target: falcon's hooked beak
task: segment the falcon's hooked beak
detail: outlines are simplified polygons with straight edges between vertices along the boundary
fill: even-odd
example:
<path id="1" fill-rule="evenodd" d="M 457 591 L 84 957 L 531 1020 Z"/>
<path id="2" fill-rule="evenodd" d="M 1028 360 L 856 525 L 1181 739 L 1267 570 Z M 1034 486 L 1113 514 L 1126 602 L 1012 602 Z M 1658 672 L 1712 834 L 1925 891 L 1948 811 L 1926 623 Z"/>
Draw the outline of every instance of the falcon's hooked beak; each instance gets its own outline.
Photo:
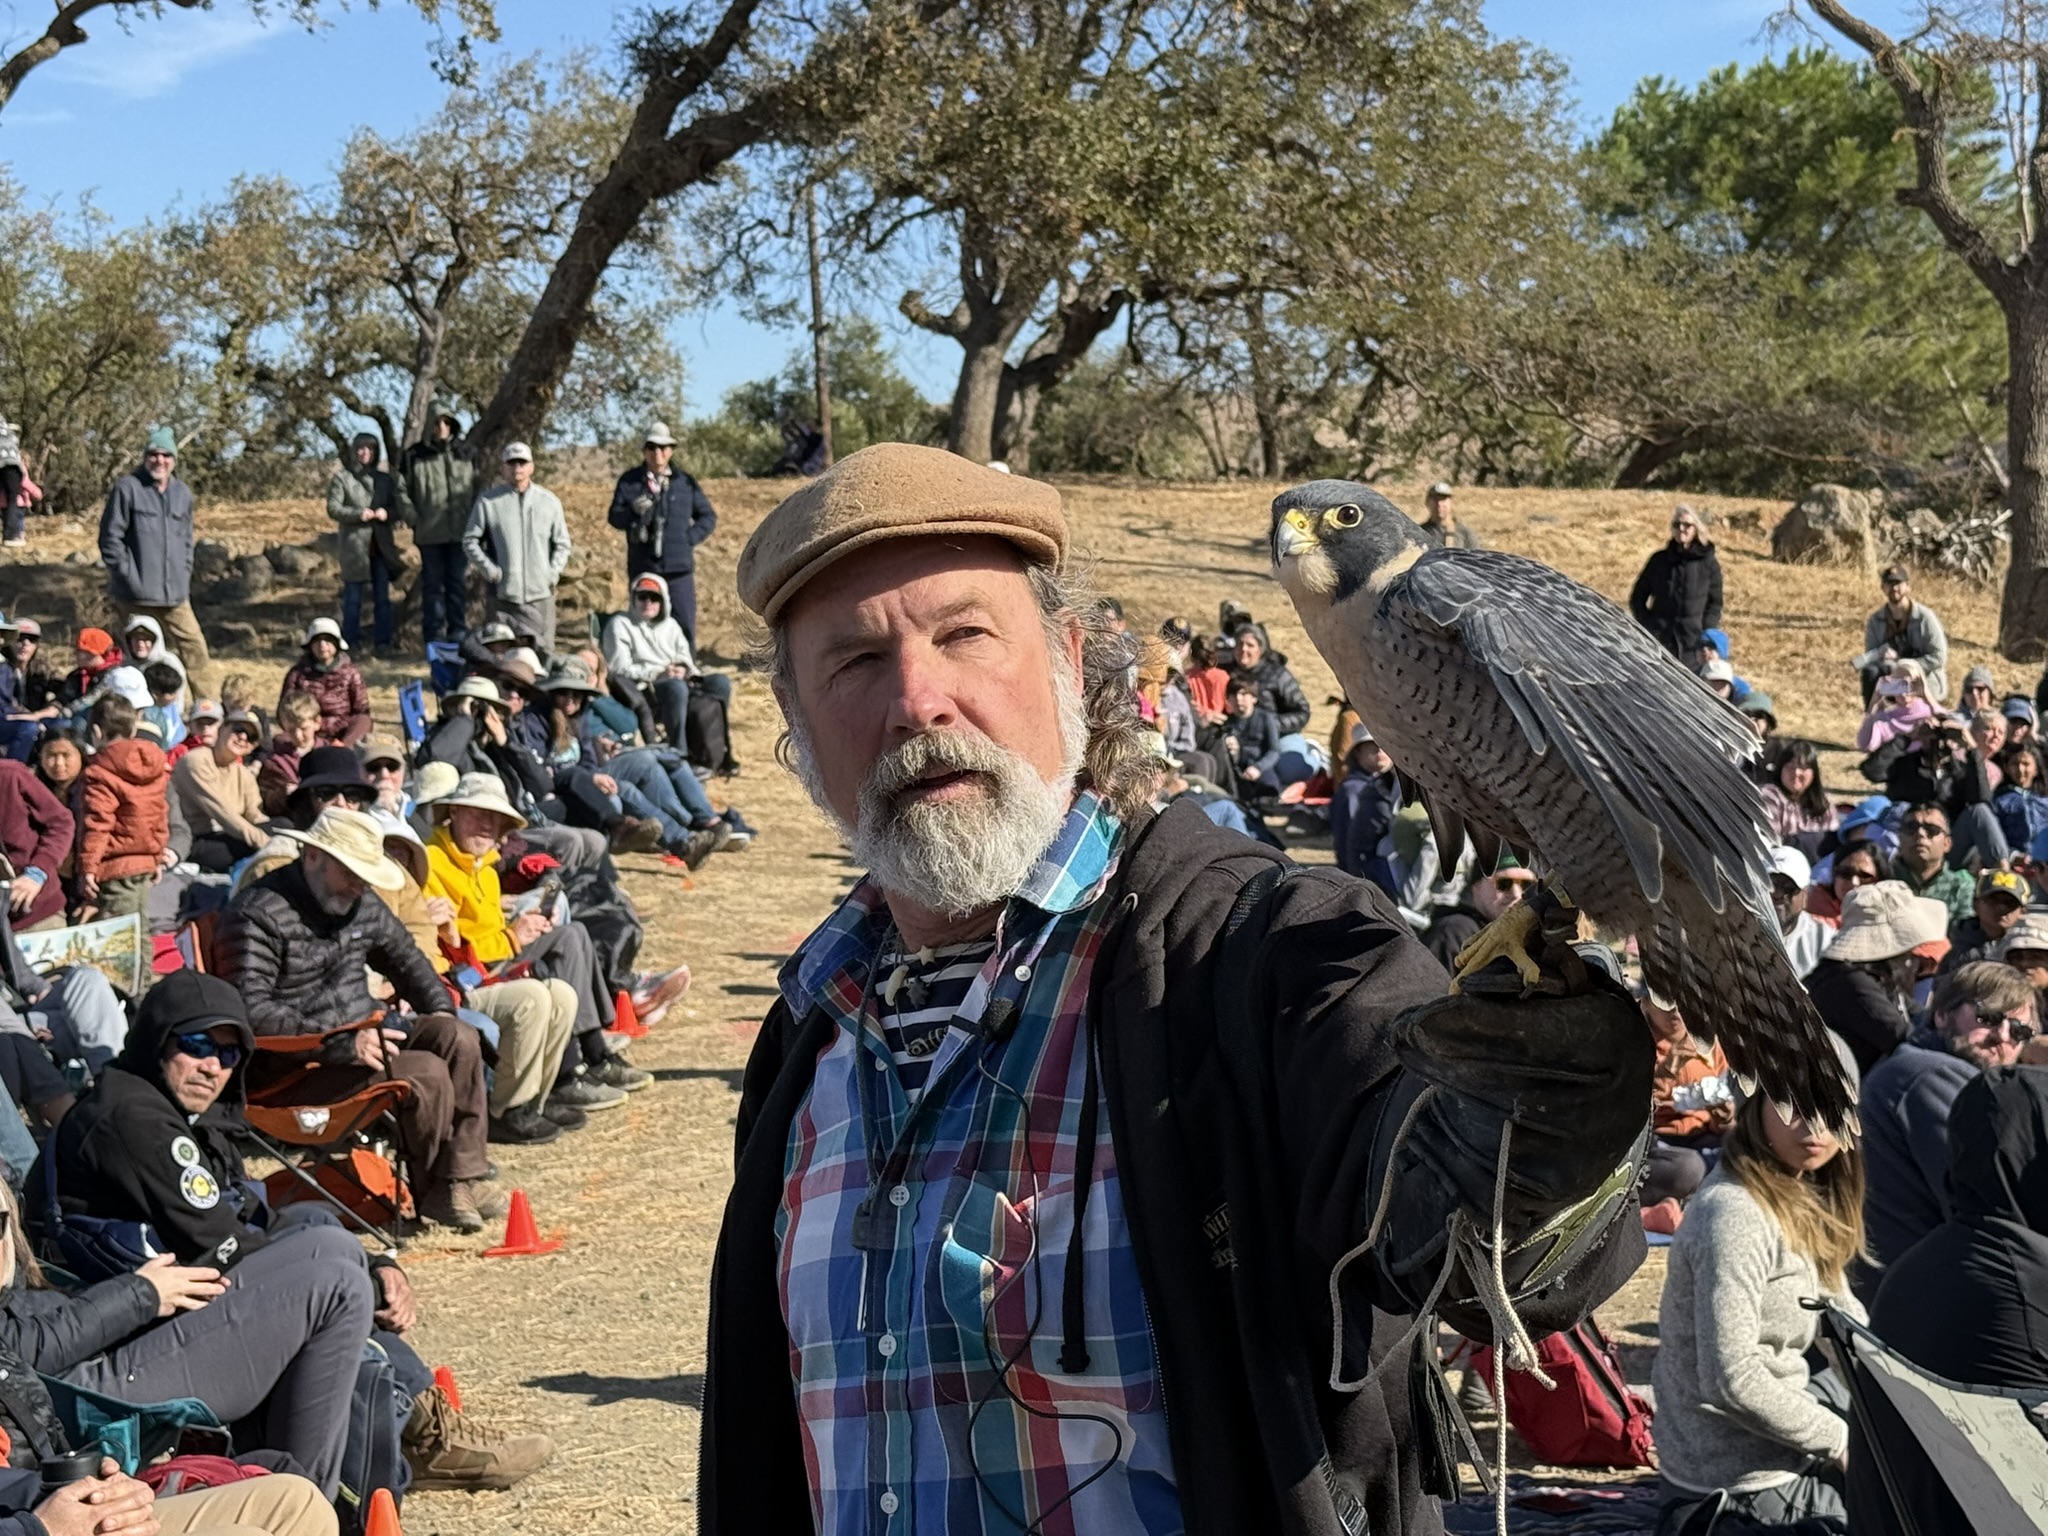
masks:
<path id="1" fill-rule="evenodd" d="M 1297 602 L 1311 595 L 1327 601 L 1338 586 L 1338 573 L 1318 534 L 1315 514 L 1296 507 L 1275 522 L 1272 537 L 1272 551 L 1276 576 Z"/>

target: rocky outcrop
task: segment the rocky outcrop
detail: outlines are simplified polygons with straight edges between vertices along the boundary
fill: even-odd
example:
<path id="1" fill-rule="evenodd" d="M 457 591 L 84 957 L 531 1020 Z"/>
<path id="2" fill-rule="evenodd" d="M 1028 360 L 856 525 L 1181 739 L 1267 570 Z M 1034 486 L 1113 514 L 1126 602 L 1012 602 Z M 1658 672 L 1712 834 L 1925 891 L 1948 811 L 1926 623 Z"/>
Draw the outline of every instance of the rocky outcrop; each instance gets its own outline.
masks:
<path id="1" fill-rule="evenodd" d="M 1781 562 L 1805 564 L 1859 564 L 1874 568 L 1883 553 L 1884 536 L 1880 524 L 1886 502 L 1882 491 L 1860 491 L 1836 484 L 1824 483 L 1813 485 L 1774 528 L 1771 537 L 1773 557 Z"/>

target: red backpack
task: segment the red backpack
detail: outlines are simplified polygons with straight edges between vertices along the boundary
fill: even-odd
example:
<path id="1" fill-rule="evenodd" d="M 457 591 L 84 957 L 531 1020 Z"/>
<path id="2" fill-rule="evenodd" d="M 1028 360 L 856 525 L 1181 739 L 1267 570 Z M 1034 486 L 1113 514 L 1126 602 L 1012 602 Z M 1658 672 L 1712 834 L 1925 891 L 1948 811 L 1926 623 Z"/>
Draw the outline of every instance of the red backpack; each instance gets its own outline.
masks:
<path id="1" fill-rule="evenodd" d="M 1590 1317 L 1573 1328 L 1536 1341 L 1539 1364 L 1556 1385 L 1547 1391 L 1533 1374 L 1508 1371 L 1504 1380 L 1508 1421 L 1537 1460 L 1550 1465 L 1625 1468 L 1653 1467 L 1652 1408 L 1628 1386 L 1611 1343 Z M 1473 1367 L 1494 1391 L 1494 1350 L 1480 1347 L 1472 1356 Z"/>

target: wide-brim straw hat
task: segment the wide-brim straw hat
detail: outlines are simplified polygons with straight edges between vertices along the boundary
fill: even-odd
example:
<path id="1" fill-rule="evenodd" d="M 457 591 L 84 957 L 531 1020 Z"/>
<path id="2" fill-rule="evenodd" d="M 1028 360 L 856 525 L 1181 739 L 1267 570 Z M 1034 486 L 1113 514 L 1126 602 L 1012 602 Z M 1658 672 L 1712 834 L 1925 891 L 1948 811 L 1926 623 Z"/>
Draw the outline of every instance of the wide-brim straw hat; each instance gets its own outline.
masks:
<path id="1" fill-rule="evenodd" d="M 1848 962 L 1864 962 L 1891 958 L 1947 937 L 1948 909 L 1940 900 L 1915 895 L 1903 881 L 1888 880 L 1852 889 L 1843 900 L 1840 931 L 1824 952 L 1824 959 Z"/>
<path id="2" fill-rule="evenodd" d="M 528 823 L 524 817 L 508 800 L 502 783 L 494 774 L 470 773 L 462 775 L 454 790 L 434 801 L 437 815 L 456 807 L 465 807 L 493 812 L 508 820 L 516 828 L 524 828 Z"/>
<path id="3" fill-rule="evenodd" d="M 320 849 L 376 889 L 393 893 L 404 889 L 404 871 L 383 852 L 384 830 L 374 818 L 363 812 L 331 806 L 307 830 L 285 829 L 279 834 L 308 847 Z"/>

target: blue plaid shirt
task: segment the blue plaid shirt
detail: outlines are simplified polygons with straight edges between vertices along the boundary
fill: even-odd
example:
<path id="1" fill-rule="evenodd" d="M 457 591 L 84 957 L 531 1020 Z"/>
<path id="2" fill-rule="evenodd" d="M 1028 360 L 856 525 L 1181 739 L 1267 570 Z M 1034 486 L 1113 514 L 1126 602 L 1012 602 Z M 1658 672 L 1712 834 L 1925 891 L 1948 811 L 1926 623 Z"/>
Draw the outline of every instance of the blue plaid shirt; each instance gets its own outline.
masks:
<path id="1" fill-rule="evenodd" d="M 792 1124 L 777 1224 L 780 1293 L 818 1530 L 826 1536 L 979 1536 L 1037 1525 L 1046 1532 L 1162 1536 L 1184 1529 L 1169 1453 L 1157 1362 L 1131 1244 L 1106 1112 L 1097 1119 L 1092 1181 L 1082 1226 L 1086 1371 L 1061 1371 L 1063 1281 L 1072 1232 L 1090 973 L 1112 914 L 1101 897 L 1116 868 L 1123 827 L 1095 796 L 1082 793 L 1053 844 L 1000 917 L 996 946 L 933 1058 L 923 1095 L 912 1106 L 876 1024 L 871 968 L 891 926 L 880 890 L 864 881 L 782 968 L 781 991 L 798 1018 L 820 1005 L 839 1023 Z M 987 1044 L 979 1025 L 997 997 L 1015 1005 L 1013 1033 Z"/>

